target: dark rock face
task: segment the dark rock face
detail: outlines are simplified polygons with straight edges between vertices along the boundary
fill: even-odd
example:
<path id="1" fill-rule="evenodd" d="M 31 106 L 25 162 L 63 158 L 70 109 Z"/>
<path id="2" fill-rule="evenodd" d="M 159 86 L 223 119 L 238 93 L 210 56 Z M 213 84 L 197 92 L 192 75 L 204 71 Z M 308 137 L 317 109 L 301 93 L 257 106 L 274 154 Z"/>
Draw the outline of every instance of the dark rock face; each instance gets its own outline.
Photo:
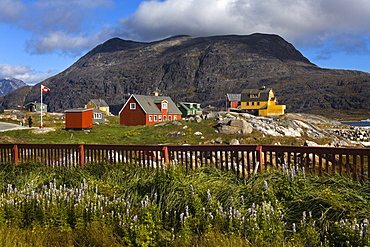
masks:
<path id="1" fill-rule="evenodd" d="M 199 102 L 204 106 L 209 105 L 224 107 L 225 93 L 240 93 L 243 88 L 256 88 L 264 85 L 273 88 L 281 104 L 286 104 L 288 111 L 302 112 L 316 110 L 349 109 L 365 108 L 370 106 L 370 74 L 357 71 L 334 70 L 322 69 L 313 64 L 307 59 L 289 43 L 277 35 L 255 34 L 246 36 L 225 36 L 203 37 L 198 38 L 186 36 L 179 36 L 155 42 L 145 43 L 123 40 L 116 38 L 110 40 L 96 47 L 63 72 L 42 82 L 46 86 L 51 89 L 51 93 L 44 96 L 43 102 L 47 104 L 50 111 L 62 111 L 69 108 L 82 107 L 92 98 L 103 98 L 110 105 L 112 113 L 117 114 L 123 104 L 131 94 L 151 94 L 155 89 L 159 89 L 162 94 L 169 96 L 176 102 L 186 101 Z M 26 102 L 35 101 L 40 101 L 39 85 L 35 85 L 24 97 Z M 0 101 L 5 107 L 9 107 L 9 99 L 5 96 Z"/>

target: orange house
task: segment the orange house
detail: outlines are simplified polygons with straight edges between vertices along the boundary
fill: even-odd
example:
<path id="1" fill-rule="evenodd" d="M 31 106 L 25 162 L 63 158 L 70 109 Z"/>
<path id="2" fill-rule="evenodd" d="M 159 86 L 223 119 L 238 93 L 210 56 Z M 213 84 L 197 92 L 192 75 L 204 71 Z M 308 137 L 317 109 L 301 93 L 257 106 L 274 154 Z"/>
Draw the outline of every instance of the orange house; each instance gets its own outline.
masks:
<path id="1" fill-rule="evenodd" d="M 128 126 L 145 125 L 149 125 L 165 121 L 170 121 L 174 120 L 181 119 L 182 114 L 170 97 L 162 96 L 131 95 L 122 108 L 119 113 L 120 119 L 120 124 Z"/>
<path id="2" fill-rule="evenodd" d="M 84 108 L 78 108 L 74 109 L 70 109 L 65 111 L 65 129 L 68 130 L 81 130 L 92 129 L 93 121 L 93 110 L 91 107 L 90 109 Z"/>

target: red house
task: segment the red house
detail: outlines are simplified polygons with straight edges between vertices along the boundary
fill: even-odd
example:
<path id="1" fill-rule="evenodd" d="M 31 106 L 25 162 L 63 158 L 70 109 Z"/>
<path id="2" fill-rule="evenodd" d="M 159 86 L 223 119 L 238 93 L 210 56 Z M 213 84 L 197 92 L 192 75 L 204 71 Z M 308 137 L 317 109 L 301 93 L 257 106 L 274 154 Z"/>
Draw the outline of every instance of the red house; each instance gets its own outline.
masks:
<path id="1" fill-rule="evenodd" d="M 234 109 L 238 108 L 238 107 L 240 104 L 241 98 L 241 94 L 226 94 L 226 109 L 227 107 L 226 111 L 227 110 L 231 108 Z"/>
<path id="2" fill-rule="evenodd" d="M 122 108 L 119 113 L 120 119 L 120 124 L 128 126 L 145 125 L 149 125 L 164 121 L 171 120 L 181 119 L 181 112 L 174 103 L 170 97 L 162 96 L 131 95 Z"/>
<path id="3" fill-rule="evenodd" d="M 84 108 L 77 108 L 75 109 L 70 109 L 65 111 L 65 130 L 79 130 L 92 129 L 93 121 L 93 110 L 91 107 L 90 109 Z"/>

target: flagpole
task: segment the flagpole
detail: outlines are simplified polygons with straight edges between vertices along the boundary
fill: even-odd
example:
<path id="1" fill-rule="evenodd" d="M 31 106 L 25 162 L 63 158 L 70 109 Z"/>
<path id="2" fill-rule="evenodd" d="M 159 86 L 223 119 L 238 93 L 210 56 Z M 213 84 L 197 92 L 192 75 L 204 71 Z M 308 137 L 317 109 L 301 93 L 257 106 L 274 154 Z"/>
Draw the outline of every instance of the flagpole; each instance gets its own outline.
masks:
<path id="1" fill-rule="evenodd" d="M 41 123 L 40 128 L 44 127 L 43 126 L 43 121 L 42 110 L 43 106 L 42 99 L 43 99 L 42 94 L 42 86 L 43 88 L 42 84 L 40 89 L 41 97 L 41 107 L 40 105 L 41 111 Z"/>

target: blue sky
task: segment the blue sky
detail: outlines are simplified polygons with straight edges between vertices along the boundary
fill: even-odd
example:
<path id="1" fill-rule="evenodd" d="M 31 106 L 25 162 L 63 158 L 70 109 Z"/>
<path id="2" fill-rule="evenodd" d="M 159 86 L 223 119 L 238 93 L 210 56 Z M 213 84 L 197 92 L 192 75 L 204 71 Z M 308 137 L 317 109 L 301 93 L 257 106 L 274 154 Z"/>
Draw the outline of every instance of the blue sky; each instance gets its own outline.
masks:
<path id="1" fill-rule="evenodd" d="M 279 35 L 291 43 L 314 64 L 324 68 L 347 69 L 370 72 L 370 0 L 164 0 L 160 1 L 126 0 L 0 0 L 0 78 L 13 77 L 22 80 L 31 85 L 41 81 L 66 69 L 91 49 L 111 38 L 116 37 L 124 39 L 149 42 L 180 34 L 195 36 L 227 35 L 232 34 L 246 35 L 258 32 Z"/>

